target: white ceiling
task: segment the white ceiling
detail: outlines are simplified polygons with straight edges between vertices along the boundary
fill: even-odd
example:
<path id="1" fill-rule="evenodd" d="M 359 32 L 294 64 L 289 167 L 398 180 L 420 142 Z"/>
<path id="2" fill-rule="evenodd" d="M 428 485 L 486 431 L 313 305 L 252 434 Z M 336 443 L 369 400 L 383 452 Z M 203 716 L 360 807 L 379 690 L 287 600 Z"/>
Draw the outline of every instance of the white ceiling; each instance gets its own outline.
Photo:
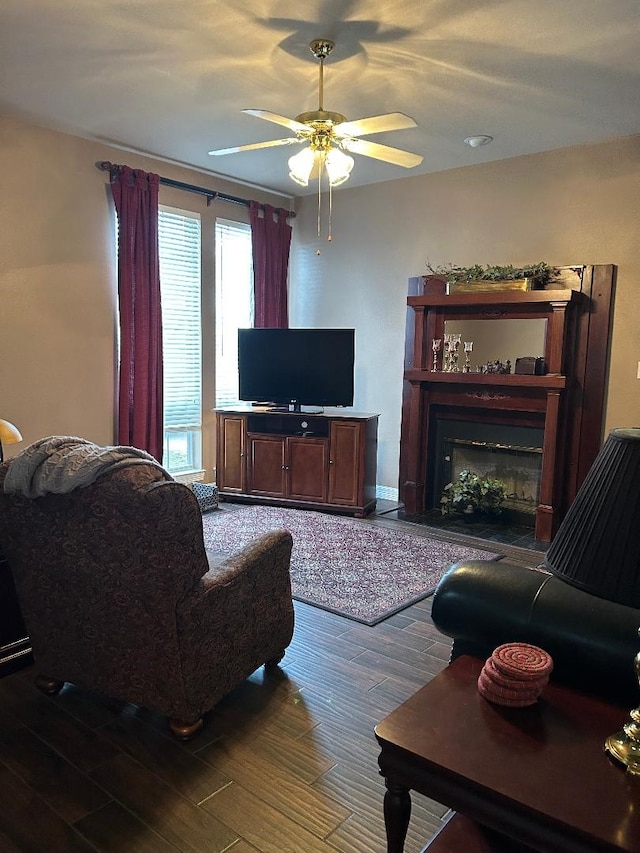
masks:
<path id="1" fill-rule="evenodd" d="M 331 38 L 337 45 L 325 65 L 324 107 L 353 119 L 400 110 L 414 118 L 419 127 L 364 138 L 424 155 L 423 164 L 410 171 L 357 155 L 349 187 L 578 144 L 596 142 L 640 132 L 640 1 L 632 0 L 340 0 L 64 0 L 0 0 L 0 111 L 35 123 L 142 152 L 293 195 L 305 192 L 288 179 L 287 158 L 298 149 L 288 146 L 211 158 L 208 150 L 286 137 L 288 130 L 242 113 L 242 108 L 260 108 L 290 117 L 318 107 L 318 64 L 307 46 L 313 38 Z M 487 133 L 495 138 L 492 144 L 475 150 L 462 143 L 465 136 Z"/>

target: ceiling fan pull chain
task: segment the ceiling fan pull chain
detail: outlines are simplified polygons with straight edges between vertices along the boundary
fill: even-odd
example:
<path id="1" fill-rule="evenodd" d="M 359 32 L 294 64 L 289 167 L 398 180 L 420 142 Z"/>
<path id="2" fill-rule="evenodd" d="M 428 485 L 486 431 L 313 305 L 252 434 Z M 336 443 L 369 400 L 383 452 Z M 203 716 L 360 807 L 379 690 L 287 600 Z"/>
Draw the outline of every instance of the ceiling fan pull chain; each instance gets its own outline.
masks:
<path id="1" fill-rule="evenodd" d="M 317 236 L 319 240 L 321 233 L 321 182 L 323 167 L 322 160 L 319 164 L 318 175 L 318 195 L 317 218 Z"/>
<path id="2" fill-rule="evenodd" d="M 327 241 L 330 242 L 332 241 L 332 184 L 329 180 L 329 204 L 328 227 L 328 232 Z"/>

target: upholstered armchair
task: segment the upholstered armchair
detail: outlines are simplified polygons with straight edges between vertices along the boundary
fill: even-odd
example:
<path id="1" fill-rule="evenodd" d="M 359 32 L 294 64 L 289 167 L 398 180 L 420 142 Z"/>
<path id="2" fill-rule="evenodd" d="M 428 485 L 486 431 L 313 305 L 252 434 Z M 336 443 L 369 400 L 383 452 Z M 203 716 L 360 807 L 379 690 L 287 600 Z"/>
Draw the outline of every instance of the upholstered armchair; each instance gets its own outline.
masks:
<path id="1" fill-rule="evenodd" d="M 3 488 L 10 462 L 0 465 L 0 540 L 13 571 L 23 616 L 31 639 L 40 689 L 55 694 L 66 681 L 168 715 L 173 734 L 185 739 L 202 727 L 202 715 L 260 666 L 278 664 L 292 638 L 294 620 L 289 571 L 292 538 L 286 530 L 273 531 L 226 559 L 205 552 L 201 514 L 194 492 L 151 464 L 126 465 L 102 472 L 93 483 L 63 494 L 53 493 L 33 498 L 6 493 Z"/>

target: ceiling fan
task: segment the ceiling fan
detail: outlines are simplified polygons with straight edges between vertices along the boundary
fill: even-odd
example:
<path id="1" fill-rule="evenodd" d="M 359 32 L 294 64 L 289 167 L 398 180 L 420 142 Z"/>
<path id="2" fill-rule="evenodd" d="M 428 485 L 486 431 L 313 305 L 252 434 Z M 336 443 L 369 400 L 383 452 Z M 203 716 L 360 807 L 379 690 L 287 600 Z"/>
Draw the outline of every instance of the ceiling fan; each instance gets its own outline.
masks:
<path id="1" fill-rule="evenodd" d="M 320 178 L 325 170 L 331 187 L 337 186 L 348 179 L 355 161 L 346 152 L 358 154 L 407 168 L 415 167 L 422 162 L 423 157 L 406 151 L 359 138 L 360 136 L 415 127 L 416 123 L 413 119 L 399 112 L 391 113 L 350 121 L 342 114 L 323 110 L 323 77 L 324 61 L 334 49 L 334 42 L 327 39 L 315 39 L 309 45 L 311 52 L 320 61 L 319 78 L 319 105 L 317 110 L 304 112 L 292 119 L 262 109 L 245 109 L 243 112 L 288 128 L 295 136 L 210 151 L 211 155 L 218 156 L 257 149 L 296 144 L 307 144 L 304 149 L 289 159 L 290 177 L 300 185 L 307 186 L 311 177 L 316 175 Z"/>

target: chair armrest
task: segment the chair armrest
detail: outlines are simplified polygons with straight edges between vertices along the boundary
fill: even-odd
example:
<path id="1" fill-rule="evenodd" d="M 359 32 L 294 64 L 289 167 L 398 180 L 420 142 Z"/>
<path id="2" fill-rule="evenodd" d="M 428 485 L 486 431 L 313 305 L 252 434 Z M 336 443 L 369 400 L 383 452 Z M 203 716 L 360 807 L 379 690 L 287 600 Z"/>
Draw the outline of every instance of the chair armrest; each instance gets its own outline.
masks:
<path id="1" fill-rule="evenodd" d="M 281 585 L 283 592 L 291 591 L 290 575 L 289 571 L 292 546 L 292 537 L 288 530 L 275 530 L 261 536 L 234 554 L 222 557 L 215 552 L 207 551 L 209 570 L 200 580 L 206 594 L 213 588 L 229 586 L 241 579 L 243 583 L 248 582 L 263 584 L 267 582 L 271 588 L 274 584 Z"/>
<path id="2" fill-rule="evenodd" d="M 253 542 L 234 554 L 223 559 L 208 552 L 210 569 L 178 603 L 177 616 L 179 621 L 193 629 L 194 623 L 203 625 L 207 631 L 216 630 L 225 635 L 234 619 L 242 620 L 246 631 L 250 632 L 253 625 L 263 624 L 267 612 L 269 620 L 291 626 L 283 631 L 289 635 L 282 646 L 283 650 L 290 640 L 293 632 L 293 605 L 291 592 L 290 561 L 292 546 L 292 536 L 287 530 L 275 530 L 259 537 Z M 238 628 L 237 624 L 233 630 L 237 634 Z"/>

